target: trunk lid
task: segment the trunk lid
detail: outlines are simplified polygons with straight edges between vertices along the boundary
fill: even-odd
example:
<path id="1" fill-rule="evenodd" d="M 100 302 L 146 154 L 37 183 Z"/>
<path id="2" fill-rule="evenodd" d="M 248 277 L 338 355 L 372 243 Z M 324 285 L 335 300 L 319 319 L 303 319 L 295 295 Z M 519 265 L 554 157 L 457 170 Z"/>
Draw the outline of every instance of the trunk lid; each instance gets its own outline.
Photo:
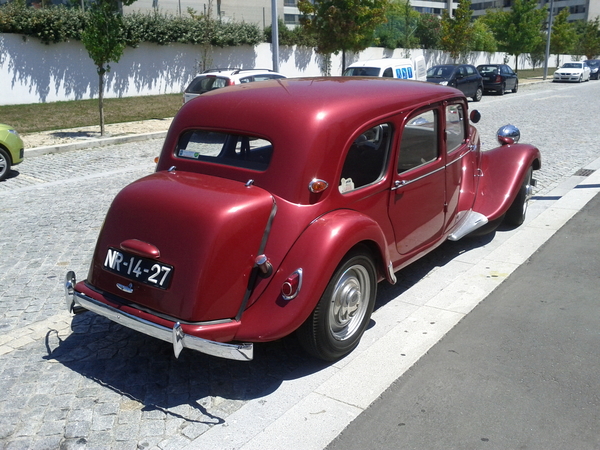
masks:
<path id="1" fill-rule="evenodd" d="M 121 298 L 144 309 L 186 322 L 209 321 L 234 318 L 242 305 L 255 259 L 264 243 L 263 238 L 274 210 L 274 201 L 271 194 L 256 186 L 247 186 L 239 182 L 207 175 L 174 171 L 154 173 L 125 187 L 114 200 L 108 212 L 99 237 L 88 279 L 92 286 Z"/>

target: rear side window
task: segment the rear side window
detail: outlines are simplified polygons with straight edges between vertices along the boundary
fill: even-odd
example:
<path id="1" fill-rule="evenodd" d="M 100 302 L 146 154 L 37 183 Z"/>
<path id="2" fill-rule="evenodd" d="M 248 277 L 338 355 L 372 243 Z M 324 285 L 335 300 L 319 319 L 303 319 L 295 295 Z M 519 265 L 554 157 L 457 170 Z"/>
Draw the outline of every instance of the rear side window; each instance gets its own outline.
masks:
<path id="1" fill-rule="evenodd" d="M 245 168 L 260 171 L 266 170 L 270 162 L 273 150 L 272 144 L 267 140 L 253 136 L 239 135 L 203 130 L 195 130 L 186 132 L 180 136 L 176 150 L 176 156 L 181 158 Z"/>
<path id="2" fill-rule="evenodd" d="M 391 124 L 385 123 L 376 126 L 364 131 L 361 135 L 357 137 L 350 147 L 343 166 L 341 176 L 339 187 L 339 191 L 342 193 L 348 192 L 373 183 L 381 178 L 386 168 L 392 132 L 392 128 Z"/>

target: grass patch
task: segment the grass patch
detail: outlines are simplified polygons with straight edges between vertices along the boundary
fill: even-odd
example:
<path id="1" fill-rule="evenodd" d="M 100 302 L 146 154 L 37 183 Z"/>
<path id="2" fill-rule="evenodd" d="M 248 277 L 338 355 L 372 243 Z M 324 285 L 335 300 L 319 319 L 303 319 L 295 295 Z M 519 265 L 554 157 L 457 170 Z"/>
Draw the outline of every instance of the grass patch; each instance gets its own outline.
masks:
<path id="1" fill-rule="evenodd" d="M 10 124 L 21 133 L 28 133 L 88 126 L 99 126 L 99 112 L 97 99 L 21 105 L 10 105 L 0 106 L 0 123 Z M 166 94 L 164 95 L 104 99 L 105 124 L 128 122 L 152 119 L 161 119 L 173 117 L 182 105 L 182 94 Z"/>
<path id="2" fill-rule="evenodd" d="M 544 69 L 542 66 L 541 68 L 531 69 L 519 69 L 518 74 L 519 78 L 528 78 L 543 77 L 544 73 Z M 553 74 L 556 69 L 555 67 L 548 67 L 547 76 L 552 78 Z"/>

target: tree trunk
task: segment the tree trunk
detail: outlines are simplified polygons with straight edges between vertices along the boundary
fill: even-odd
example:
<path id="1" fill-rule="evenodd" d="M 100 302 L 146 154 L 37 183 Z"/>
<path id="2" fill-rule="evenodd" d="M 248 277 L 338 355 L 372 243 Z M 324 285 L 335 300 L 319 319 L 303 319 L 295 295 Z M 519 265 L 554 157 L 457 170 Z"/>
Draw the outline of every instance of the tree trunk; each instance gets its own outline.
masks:
<path id="1" fill-rule="evenodd" d="M 104 72 L 103 68 L 98 69 L 99 79 L 99 104 L 100 126 L 100 130 L 101 136 L 104 136 L 105 132 L 104 122 L 103 103 L 104 80 Z"/>

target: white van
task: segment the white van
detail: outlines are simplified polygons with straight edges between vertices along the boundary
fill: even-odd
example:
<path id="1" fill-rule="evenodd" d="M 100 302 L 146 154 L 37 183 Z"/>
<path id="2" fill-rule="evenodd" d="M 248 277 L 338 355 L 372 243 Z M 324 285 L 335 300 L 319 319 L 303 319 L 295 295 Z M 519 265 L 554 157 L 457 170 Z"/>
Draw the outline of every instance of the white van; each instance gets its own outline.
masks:
<path id="1" fill-rule="evenodd" d="M 363 76 L 386 77 L 402 79 L 408 79 L 426 81 L 426 72 L 424 59 L 421 55 L 413 61 L 409 59 L 395 59 L 391 58 L 360 61 L 352 64 L 344 71 L 343 76 Z"/>

